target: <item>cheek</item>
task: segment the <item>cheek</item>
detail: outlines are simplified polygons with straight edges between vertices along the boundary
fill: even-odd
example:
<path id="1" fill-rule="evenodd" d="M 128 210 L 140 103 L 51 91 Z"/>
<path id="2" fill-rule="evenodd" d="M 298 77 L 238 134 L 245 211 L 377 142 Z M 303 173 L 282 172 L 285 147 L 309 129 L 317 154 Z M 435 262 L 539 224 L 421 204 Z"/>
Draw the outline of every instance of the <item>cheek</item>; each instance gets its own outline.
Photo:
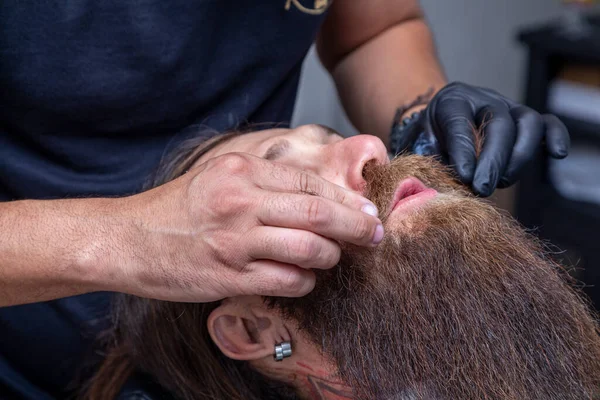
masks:
<path id="1" fill-rule="evenodd" d="M 346 176 L 344 171 L 340 165 L 336 165 L 329 160 L 325 152 L 319 152 L 317 148 L 309 151 L 295 152 L 292 154 L 279 161 L 284 164 L 301 170 L 310 172 L 330 182 L 342 187 L 347 188 Z"/>
<path id="2" fill-rule="evenodd" d="M 339 186 L 344 188 L 349 189 L 349 185 L 347 183 L 345 178 L 345 174 L 341 171 L 333 169 L 319 168 L 322 170 L 317 173 L 322 178 Z"/>

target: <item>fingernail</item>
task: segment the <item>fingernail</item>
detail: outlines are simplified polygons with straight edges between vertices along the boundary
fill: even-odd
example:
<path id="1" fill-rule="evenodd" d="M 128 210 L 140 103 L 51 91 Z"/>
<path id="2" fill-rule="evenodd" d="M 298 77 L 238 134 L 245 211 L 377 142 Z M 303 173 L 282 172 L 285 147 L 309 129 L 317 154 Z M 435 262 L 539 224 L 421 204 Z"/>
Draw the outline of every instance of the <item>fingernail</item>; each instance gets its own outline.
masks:
<path id="1" fill-rule="evenodd" d="M 492 194 L 490 193 L 494 190 L 490 190 L 490 184 L 488 183 L 484 183 L 479 185 L 479 189 L 477 191 L 476 189 L 477 194 L 481 197 L 488 197 Z"/>
<path id="2" fill-rule="evenodd" d="M 376 229 L 375 232 L 373 239 L 373 244 L 377 245 L 378 244 L 383 240 L 384 234 L 384 229 L 382 225 L 380 224 L 379 224 Z"/>
<path id="3" fill-rule="evenodd" d="M 563 148 L 559 149 L 558 149 L 556 153 L 557 156 L 563 158 L 567 156 L 568 154 L 568 153 L 567 149 Z"/>
<path id="4" fill-rule="evenodd" d="M 377 217 L 378 215 L 378 210 L 376 206 L 372 204 L 368 203 L 363 206 L 361 210 L 365 213 L 374 217 Z"/>

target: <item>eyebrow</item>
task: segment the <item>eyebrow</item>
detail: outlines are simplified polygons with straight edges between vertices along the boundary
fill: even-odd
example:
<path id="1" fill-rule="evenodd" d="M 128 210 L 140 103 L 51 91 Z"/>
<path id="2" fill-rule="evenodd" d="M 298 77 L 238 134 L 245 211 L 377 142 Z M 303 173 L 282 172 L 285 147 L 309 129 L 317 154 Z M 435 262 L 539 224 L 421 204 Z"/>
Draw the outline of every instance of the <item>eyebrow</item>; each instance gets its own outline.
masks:
<path id="1" fill-rule="evenodd" d="M 291 142 L 286 139 L 281 139 L 269 147 L 263 156 L 264 159 L 272 161 L 276 160 L 280 158 L 286 154 L 290 149 L 292 147 Z M 323 125 L 318 125 L 322 128 L 322 132 L 326 133 L 327 137 L 335 135 L 341 136 L 338 132 L 328 127 Z"/>

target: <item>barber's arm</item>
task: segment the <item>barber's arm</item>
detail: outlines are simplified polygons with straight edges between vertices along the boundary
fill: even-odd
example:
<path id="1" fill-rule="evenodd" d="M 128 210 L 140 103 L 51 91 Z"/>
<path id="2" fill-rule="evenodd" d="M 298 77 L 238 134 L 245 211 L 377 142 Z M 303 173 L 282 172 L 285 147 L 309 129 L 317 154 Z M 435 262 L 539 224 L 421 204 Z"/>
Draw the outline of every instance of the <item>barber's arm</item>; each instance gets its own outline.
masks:
<path id="1" fill-rule="evenodd" d="M 85 261 L 86 255 L 91 256 L 94 252 L 94 246 L 106 246 L 110 242 L 103 238 L 104 230 L 109 226 L 106 221 L 113 218 L 110 212 L 110 201 L 97 199 L 91 200 L 23 201 L 6 202 L 0 203 L 0 307 L 4 306 L 48 300 L 102 289 L 104 278 L 98 265 L 90 265 Z"/>
<path id="2" fill-rule="evenodd" d="M 342 101 L 351 120 L 361 132 L 377 135 L 386 143 L 396 109 L 431 89 L 440 90 L 446 83 L 446 79 L 438 62 L 431 33 L 422 16 L 417 0 L 373 0 L 367 1 L 335 0 L 331 7 L 317 39 L 317 49 L 322 62 L 334 78 Z"/>
<path id="3" fill-rule="evenodd" d="M 371 202 L 359 195 L 328 182 L 313 174 L 244 154 L 228 154 L 210 160 L 168 183 L 138 195 L 122 198 L 0 202 L 0 307 L 48 300 L 95 291 L 114 291 L 169 301 L 206 302 L 238 295 L 302 296 L 311 291 L 315 283 L 314 269 L 329 269 L 338 263 L 341 252 L 338 242 L 348 242 L 364 246 L 372 246 L 381 241 L 380 220 L 372 214 L 377 212 Z"/>
<path id="4" fill-rule="evenodd" d="M 351 120 L 361 132 L 375 134 L 388 144 L 393 121 L 397 110 L 403 111 L 396 120 L 398 150 L 407 150 L 426 155 L 440 154 L 454 169 L 463 182 L 471 185 L 475 193 L 484 196 L 490 195 L 496 187 L 506 187 L 516 182 L 525 165 L 530 161 L 543 140 L 550 157 L 565 158 L 569 148 L 569 137 L 565 126 L 553 115 L 542 115 L 491 90 L 460 83 L 448 84 L 437 59 L 431 32 L 423 17 L 418 0 L 372 0 L 368 2 L 349 0 L 338 0 L 333 3 L 317 40 L 317 47 L 321 60 L 334 78 L 342 101 Z M 478 157 L 474 129 L 483 127 L 484 142 Z M 402 129 L 402 120 L 423 109 L 423 113 L 410 122 L 411 129 Z M 415 100 L 422 96 L 423 100 L 412 106 Z"/>

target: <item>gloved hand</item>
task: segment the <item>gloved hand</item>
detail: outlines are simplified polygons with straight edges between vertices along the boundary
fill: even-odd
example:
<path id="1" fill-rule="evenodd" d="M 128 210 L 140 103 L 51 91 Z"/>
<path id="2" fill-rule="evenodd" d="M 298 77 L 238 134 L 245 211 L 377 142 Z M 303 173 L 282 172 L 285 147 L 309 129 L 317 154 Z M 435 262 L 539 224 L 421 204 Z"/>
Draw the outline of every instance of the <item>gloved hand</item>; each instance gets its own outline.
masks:
<path id="1" fill-rule="evenodd" d="M 409 149 L 417 154 L 426 155 L 438 154 L 455 169 L 460 179 L 466 184 L 471 184 L 474 192 L 482 196 L 490 196 L 497 187 L 501 188 L 510 186 L 518 180 L 523 168 L 533 157 L 538 146 L 545 138 L 545 146 L 550 156 L 559 159 L 566 157 L 568 153 L 570 142 L 568 131 L 562 122 L 553 115 L 541 115 L 533 109 L 517 103 L 492 90 L 456 82 L 446 86 L 436 94 L 427 107 L 420 120 L 420 130 L 412 129 L 402 141 L 402 148 Z M 479 157 L 477 159 L 474 129 L 482 128 L 483 143 Z"/>

